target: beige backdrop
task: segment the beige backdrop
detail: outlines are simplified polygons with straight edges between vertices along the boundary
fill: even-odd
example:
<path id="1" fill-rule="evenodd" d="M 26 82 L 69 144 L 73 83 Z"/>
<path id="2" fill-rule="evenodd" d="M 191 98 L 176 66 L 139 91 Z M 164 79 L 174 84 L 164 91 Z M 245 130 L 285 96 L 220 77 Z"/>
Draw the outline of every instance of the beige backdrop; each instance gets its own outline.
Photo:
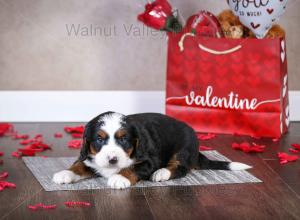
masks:
<path id="1" fill-rule="evenodd" d="M 166 42 L 165 36 L 160 32 L 151 32 L 136 21 L 136 15 L 143 10 L 144 0 L 134 0 L 128 1 L 118 0 L 0 0 L 0 90 L 163 90 L 165 86 Z M 280 23 L 287 30 L 288 54 L 290 81 L 290 90 L 300 90 L 300 58 L 298 54 L 300 50 L 300 0 L 290 0 L 288 8 Z M 172 4 L 177 7 L 185 18 L 201 9 L 205 9 L 217 13 L 226 8 L 225 0 L 171 0 Z"/>

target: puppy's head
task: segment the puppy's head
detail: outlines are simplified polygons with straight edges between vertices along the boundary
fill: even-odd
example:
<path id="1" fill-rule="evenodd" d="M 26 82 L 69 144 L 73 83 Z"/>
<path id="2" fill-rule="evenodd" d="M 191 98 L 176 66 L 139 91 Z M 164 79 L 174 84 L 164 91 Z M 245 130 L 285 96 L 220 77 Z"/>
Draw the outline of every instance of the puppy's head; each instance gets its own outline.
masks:
<path id="1" fill-rule="evenodd" d="M 85 128 L 84 139 L 84 144 L 81 153 L 80 159 L 83 160 L 88 159 L 93 161 L 98 167 L 103 168 L 118 168 L 120 169 L 128 167 L 133 163 L 133 159 L 131 157 L 134 150 L 135 141 L 131 134 L 130 130 L 126 125 L 125 120 L 125 116 L 121 114 L 113 112 L 107 112 L 98 116 L 92 120 L 87 124 Z"/>

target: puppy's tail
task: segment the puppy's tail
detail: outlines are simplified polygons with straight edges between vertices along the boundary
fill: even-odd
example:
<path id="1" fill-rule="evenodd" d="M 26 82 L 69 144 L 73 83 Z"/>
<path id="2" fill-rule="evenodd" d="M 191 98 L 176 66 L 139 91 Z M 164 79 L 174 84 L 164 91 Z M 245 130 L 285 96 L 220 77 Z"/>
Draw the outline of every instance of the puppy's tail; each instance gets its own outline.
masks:
<path id="1" fill-rule="evenodd" d="M 199 169 L 203 169 L 220 170 L 246 170 L 252 168 L 252 166 L 249 166 L 249 165 L 237 162 L 215 161 L 211 160 L 210 160 L 202 154 L 199 151 L 198 161 Z"/>

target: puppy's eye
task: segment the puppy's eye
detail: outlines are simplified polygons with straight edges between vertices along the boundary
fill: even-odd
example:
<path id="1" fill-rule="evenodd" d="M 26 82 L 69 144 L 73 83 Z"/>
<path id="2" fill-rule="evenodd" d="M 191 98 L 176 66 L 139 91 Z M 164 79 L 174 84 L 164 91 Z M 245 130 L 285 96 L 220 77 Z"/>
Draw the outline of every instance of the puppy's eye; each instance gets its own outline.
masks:
<path id="1" fill-rule="evenodd" d="M 126 136 L 121 137 L 119 138 L 119 142 L 124 143 L 127 141 L 127 140 Z"/>
<path id="2" fill-rule="evenodd" d="M 99 143 L 104 143 L 104 141 L 105 141 L 102 137 L 98 136 L 97 141 Z"/>

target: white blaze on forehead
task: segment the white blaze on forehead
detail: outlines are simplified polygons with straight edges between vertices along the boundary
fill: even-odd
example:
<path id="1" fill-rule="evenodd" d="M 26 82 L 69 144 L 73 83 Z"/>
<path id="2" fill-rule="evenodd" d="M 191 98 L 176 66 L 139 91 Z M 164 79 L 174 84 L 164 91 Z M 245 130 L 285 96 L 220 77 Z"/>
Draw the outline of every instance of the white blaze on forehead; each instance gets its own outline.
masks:
<path id="1" fill-rule="evenodd" d="M 112 113 L 107 115 L 102 118 L 103 123 L 104 123 L 101 128 L 103 130 L 108 134 L 110 138 L 113 137 L 114 137 L 114 135 L 122 126 L 121 122 L 122 122 L 124 115 L 123 115 L 119 113 Z"/>

